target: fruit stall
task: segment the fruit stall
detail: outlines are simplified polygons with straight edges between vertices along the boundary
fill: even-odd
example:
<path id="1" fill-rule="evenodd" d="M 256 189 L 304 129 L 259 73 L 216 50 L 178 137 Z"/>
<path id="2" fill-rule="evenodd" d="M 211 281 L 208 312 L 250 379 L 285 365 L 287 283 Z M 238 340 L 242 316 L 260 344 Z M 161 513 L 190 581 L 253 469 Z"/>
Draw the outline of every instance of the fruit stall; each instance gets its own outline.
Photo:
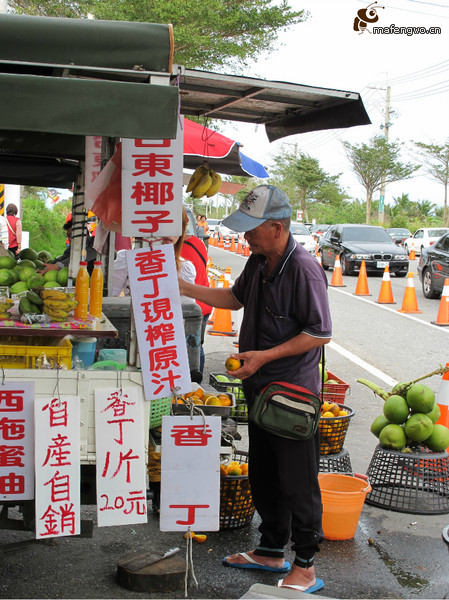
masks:
<path id="1" fill-rule="evenodd" d="M 173 33 L 170 25 L 36 17 L 1 14 L 0 95 L 3 109 L 0 115 L 0 181 L 4 183 L 73 189 L 71 254 L 68 269 L 42 278 L 37 272 L 49 257 L 25 248 L 17 261 L 7 253 L 0 257 L 0 361 L 4 386 L 14 382 L 32 383 L 36 401 L 51 397 L 61 400 L 64 396 L 79 398 L 79 441 L 81 464 L 81 502 L 95 503 L 95 470 L 99 432 L 94 428 L 101 415 L 95 414 L 94 397 L 105 390 L 126 388 L 136 398 L 145 400 L 145 424 L 150 423 L 150 412 L 158 403 L 145 397 L 135 324 L 129 298 L 111 298 L 115 241 L 116 228 L 109 229 L 102 254 L 105 295 L 101 315 L 79 317 L 75 284 L 87 249 L 87 198 L 90 182 L 86 168 L 87 142 L 96 136 L 101 147 L 98 169 L 106 170 L 119 140 L 175 140 L 180 114 L 264 124 L 270 141 L 301 132 L 366 124 L 370 122 L 358 93 L 190 70 L 173 63 Z M 127 357 L 105 369 L 72 361 L 83 344 L 89 345 L 115 340 L 119 334 L 117 323 L 124 315 L 130 324 L 125 347 Z M 244 457 L 231 457 L 225 477 L 238 478 L 233 497 L 228 487 L 223 503 L 227 506 L 241 499 L 245 506 L 233 526 L 247 510 L 248 498 Z M 225 389 L 227 406 L 203 405 L 214 414 L 223 410 L 232 416 L 242 398 Z M 233 173 L 226 161 L 211 164 L 206 177 L 207 184 L 213 173 Z M 0 489 L 0 503 L 8 508 L 6 485 Z M 9 525 L 7 510 L 2 512 L 0 523 Z M 24 519 L 30 527 L 33 517 L 24 509 Z M 113 205 L 113 197 L 105 197 L 106 208 Z M 199 164 L 190 165 L 186 157 L 185 167 L 195 169 Z"/>

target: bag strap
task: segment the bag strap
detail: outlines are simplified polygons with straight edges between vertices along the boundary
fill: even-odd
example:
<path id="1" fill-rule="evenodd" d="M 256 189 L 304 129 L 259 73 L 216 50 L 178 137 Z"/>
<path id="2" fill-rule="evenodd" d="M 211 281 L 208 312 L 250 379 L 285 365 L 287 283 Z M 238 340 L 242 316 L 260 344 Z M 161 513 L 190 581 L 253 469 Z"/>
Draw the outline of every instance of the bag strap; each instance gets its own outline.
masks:
<path id="1" fill-rule="evenodd" d="M 190 244 L 188 240 L 186 241 L 185 239 L 184 244 L 185 245 L 187 245 L 193 249 L 194 249 L 203 263 L 206 268 L 208 266 L 204 257 L 196 247 L 191 243 Z"/>
<path id="2" fill-rule="evenodd" d="M 321 395 L 321 399 L 322 405 L 324 402 L 324 393 L 325 373 L 325 348 L 324 344 L 321 348 L 321 384 L 322 382 L 320 397 Z"/>
<path id="3" fill-rule="evenodd" d="M 16 233 L 9 222 L 8 218 L 6 216 L 6 219 L 7 225 L 11 232 L 14 234 Z"/>

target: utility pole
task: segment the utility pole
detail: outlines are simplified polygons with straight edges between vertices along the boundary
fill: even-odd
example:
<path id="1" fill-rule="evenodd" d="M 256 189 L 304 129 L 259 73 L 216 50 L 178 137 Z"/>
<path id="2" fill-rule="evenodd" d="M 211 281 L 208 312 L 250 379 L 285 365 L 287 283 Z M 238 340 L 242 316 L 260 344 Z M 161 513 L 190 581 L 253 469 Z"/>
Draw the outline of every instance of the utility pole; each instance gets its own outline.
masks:
<path id="1" fill-rule="evenodd" d="M 390 122 L 390 101 L 391 87 L 387 85 L 386 94 L 385 119 L 384 130 L 384 135 L 386 143 L 388 143 Z M 378 214 L 378 222 L 381 226 L 384 222 L 384 214 L 385 192 L 386 183 L 385 178 L 385 173 L 384 173 L 381 180 L 380 195 Z"/>

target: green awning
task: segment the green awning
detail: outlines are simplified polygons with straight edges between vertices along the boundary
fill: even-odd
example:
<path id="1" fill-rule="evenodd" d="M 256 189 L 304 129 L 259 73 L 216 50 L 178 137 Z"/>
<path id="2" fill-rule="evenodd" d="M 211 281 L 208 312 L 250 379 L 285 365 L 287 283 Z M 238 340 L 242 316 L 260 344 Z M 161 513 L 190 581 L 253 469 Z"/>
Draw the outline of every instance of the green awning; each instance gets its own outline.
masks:
<path id="1" fill-rule="evenodd" d="M 0 73 L 0 130 L 10 130 L 43 132 L 76 135 L 99 135 L 113 137 L 164 139 L 162 138 L 175 138 L 176 132 L 178 105 L 178 88 L 172 86 L 73 78 L 48 77 Z"/>
<path id="2" fill-rule="evenodd" d="M 104 68 L 161 72 L 170 74 L 172 65 L 173 47 L 172 25 L 121 21 L 102 21 L 91 19 L 77 19 L 0 14 L 0 59 L 6 61 L 15 61 L 23 63 L 47 63 L 52 65 L 85 66 Z"/>

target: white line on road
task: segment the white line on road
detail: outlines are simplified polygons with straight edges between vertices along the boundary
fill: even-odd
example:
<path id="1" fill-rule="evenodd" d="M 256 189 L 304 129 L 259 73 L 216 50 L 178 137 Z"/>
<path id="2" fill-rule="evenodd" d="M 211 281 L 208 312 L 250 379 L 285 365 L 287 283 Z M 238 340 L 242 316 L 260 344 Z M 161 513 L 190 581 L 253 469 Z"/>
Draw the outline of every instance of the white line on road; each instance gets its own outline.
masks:
<path id="1" fill-rule="evenodd" d="M 364 369 L 388 385 L 393 387 L 399 382 L 390 377 L 375 367 L 371 365 L 359 357 L 332 341 L 328 345 L 328 346 L 358 366 Z"/>

